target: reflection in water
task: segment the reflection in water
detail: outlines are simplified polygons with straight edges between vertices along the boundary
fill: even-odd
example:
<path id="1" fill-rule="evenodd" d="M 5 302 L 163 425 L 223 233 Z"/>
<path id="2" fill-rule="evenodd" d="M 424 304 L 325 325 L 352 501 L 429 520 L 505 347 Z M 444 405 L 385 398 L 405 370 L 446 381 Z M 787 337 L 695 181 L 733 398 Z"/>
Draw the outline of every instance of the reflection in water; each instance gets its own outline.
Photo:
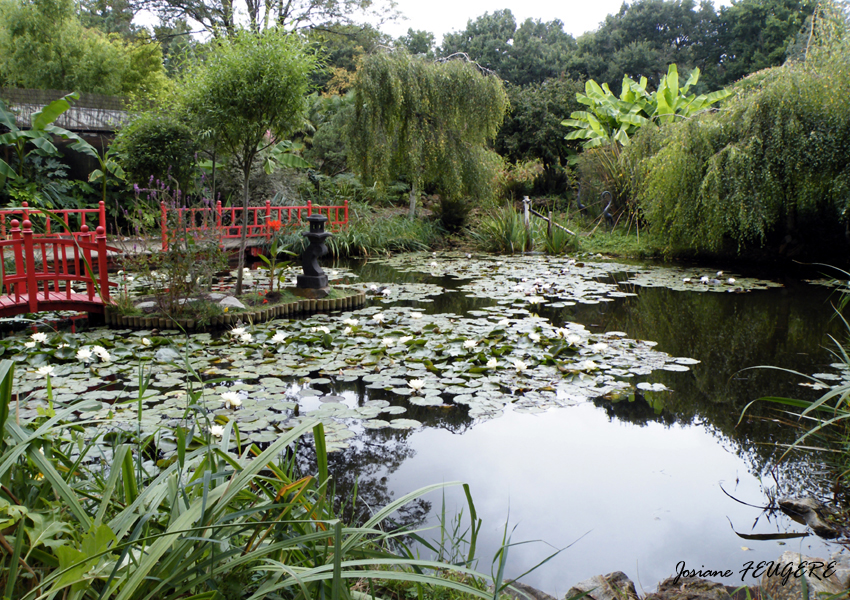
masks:
<path id="1" fill-rule="evenodd" d="M 350 487 L 358 469 L 374 482 L 386 500 L 434 482 L 458 480 L 470 482 L 479 515 L 485 519 L 480 556 L 490 556 L 498 546 L 505 517 L 519 524 L 514 539 L 542 539 L 559 548 L 576 541 L 576 545 L 527 578 L 528 583 L 562 595 L 572 583 L 596 574 L 622 569 L 647 591 L 673 572 L 677 561 L 686 560 L 689 568 L 731 569 L 736 573 L 727 583 L 741 584 L 738 572 L 747 560 L 772 560 L 788 548 L 826 557 L 832 550 L 816 538 L 784 543 L 744 541 L 733 533 L 765 533 L 802 530 L 786 520 L 731 501 L 720 488 L 751 504 L 764 504 L 767 487 L 783 495 L 826 492 L 826 479 L 813 456 L 794 456 L 780 469 L 773 469 L 777 445 L 794 442 L 796 431 L 775 421 L 769 405 L 756 403 L 739 424 L 741 412 L 752 400 L 768 395 L 812 397 L 814 392 L 797 385 L 799 379 L 780 371 L 749 367 L 773 365 L 808 373 L 826 370 L 832 361 L 827 333 L 840 334 L 840 321 L 833 320 L 825 289 L 787 281 L 786 287 L 743 294 L 700 293 L 622 286 L 638 295 L 600 303 L 539 311 L 557 326 L 567 321 L 581 322 L 593 332 L 624 331 L 629 338 L 656 341 L 658 351 L 702 361 L 688 372 L 654 372 L 650 381 L 665 383 L 673 392 L 639 392 L 533 416 L 510 412 L 494 421 L 472 422 L 460 409 L 409 407 L 410 415 L 426 426 L 389 445 L 386 458 L 357 447 L 339 456 L 338 486 Z M 423 282 L 444 286 L 448 291 L 429 302 L 404 301 L 427 312 L 461 314 L 495 304 L 493 300 L 469 298 L 455 290 L 463 281 L 396 271 L 386 265 L 367 264 L 357 267 L 362 281 Z M 547 546 L 521 546 L 512 551 L 511 573 L 519 574 L 547 555 Z M 459 511 L 466 503 L 458 490 L 448 495 Z"/>

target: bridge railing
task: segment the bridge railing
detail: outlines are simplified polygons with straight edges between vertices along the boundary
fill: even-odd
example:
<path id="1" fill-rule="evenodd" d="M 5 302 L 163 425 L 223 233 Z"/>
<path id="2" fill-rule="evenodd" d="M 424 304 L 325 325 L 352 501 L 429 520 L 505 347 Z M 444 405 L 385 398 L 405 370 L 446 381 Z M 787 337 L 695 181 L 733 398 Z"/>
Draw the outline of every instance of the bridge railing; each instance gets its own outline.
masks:
<path id="1" fill-rule="evenodd" d="M 5 302 L 0 307 L 7 313 L 11 304 L 27 307 L 25 312 L 37 312 L 47 310 L 73 309 L 75 303 L 86 302 L 92 305 L 101 305 L 110 303 L 109 287 L 118 285 L 108 281 L 106 233 L 104 228 L 99 226 L 94 234 L 84 224 L 73 238 L 46 237 L 33 231 L 31 222 L 25 219 L 22 224 L 16 219 L 10 222 L 9 238 L 0 240 L 0 287 L 6 294 Z M 73 287 L 74 282 L 85 286 L 85 292 L 78 292 Z"/>
<path id="2" fill-rule="evenodd" d="M 270 240 L 272 233 L 270 223 L 278 222 L 282 230 L 297 231 L 307 226 L 306 217 L 315 214 L 323 214 L 328 217 L 327 229 L 337 231 L 347 226 L 349 220 L 348 201 L 342 205 L 314 206 L 310 200 L 304 206 L 272 206 L 269 200 L 263 206 L 249 207 L 247 225 L 244 225 L 243 217 L 244 213 L 242 207 L 223 207 L 219 200 L 214 207 L 194 208 L 168 208 L 165 203 L 161 203 L 161 223 L 162 251 L 168 250 L 170 238 L 178 231 L 185 231 L 185 235 L 204 236 L 216 235 L 222 245 L 226 239 L 241 239 L 242 227 L 246 226 L 246 237 L 250 239 L 264 238 Z"/>
<path id="3" fill-rule="evenodd" d="M 83 236 L 82 228 L 86 227 L 87 231 L 93 228 L 101 227 L 106 231 L 106 217 L 104 201 L 100 201 L 96 209 L 71 209 L 45 210 L 29 207 L 27 202 L 23 202 L 21 207 L 15 207 L 0 210 L 0 237 L 8 239 L 10 222 L 15 219 L 21 222 L 28 221 L 32 224 L 33 232 L 39 237 L 75 237 L 79 239 Z"/>

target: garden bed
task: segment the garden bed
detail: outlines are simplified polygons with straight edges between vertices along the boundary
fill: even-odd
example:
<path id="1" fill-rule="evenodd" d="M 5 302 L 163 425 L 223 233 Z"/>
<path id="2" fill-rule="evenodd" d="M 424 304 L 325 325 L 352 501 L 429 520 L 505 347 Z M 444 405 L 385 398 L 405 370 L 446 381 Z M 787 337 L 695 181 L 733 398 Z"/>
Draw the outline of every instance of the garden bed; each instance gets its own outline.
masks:
<path id="1" fill-rule="evenodd" d="M 272 305 L 262 305 L 241 311 L 212 316 L 207 322 L 200 322 L 194 318 L 176 318 L 161 314 L 141 315 L 125 315 L 110 307 L 105 308 L 105 321 L 108 327 L 122 329 L 175 329 L 180 328 L 188 332 L 207 331 L 230 327 L 240 322 L 247 322 L 255 324 L 269 321 L 275 318 L 354 309 L 364 305 L 366 298 L 366 292 L 351 290 L 337 290 L 342 293 L 351 292 L 343 297 L 319 299 L 299 299 Z"/>

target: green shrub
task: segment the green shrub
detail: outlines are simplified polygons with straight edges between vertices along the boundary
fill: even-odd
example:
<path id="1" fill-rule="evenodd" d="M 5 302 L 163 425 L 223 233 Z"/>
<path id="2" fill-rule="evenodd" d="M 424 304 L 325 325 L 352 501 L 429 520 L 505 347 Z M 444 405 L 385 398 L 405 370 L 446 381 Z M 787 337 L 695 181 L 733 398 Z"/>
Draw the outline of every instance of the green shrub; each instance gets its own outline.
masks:
<path id="1" fill-rule="evenodd" d="M 121 159 L 128 181 L 144 185 L 156 180 L 165 181 L 170 177 L 177 181 L 182 189 L 187 190 L 192 177 L 195 163 L 195 154 L 198 149 L 196 134 L 174 116 L 162 111 L 152 111 L 139 115 L 127 126 L 120 131 L 116 139 Z"/>

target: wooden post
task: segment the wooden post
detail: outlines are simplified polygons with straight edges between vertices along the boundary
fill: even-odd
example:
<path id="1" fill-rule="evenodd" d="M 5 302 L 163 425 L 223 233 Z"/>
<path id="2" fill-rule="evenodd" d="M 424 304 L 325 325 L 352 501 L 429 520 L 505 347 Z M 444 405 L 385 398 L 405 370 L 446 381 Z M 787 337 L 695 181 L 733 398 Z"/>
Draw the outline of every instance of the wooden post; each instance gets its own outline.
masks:
<path id="1" fill-rule="evenodd" d="M 27 289 L 29 304 L 29 308 L 32 313 L 38 312 L 37 283 L 34 266 L 33 235 L 31 222 L 28 219 L 23 221 L 23 229 L 22 233 L 24 248 L 24 256 L 23 267 L 26 273 Z"/>
<path id="2" fill-rule="evenodd" d="M 168 241 L 167 218 L 167 211 L 166 207 L 165 202 L 161 202 L 161 221 L 162 251 L 168 251 Z"/>
<path id="3" fill-rule="evenodd" d="M 553 211 L 550 210 L 548 213 L 547 232 L 547 236 L 550 240 L 552 239 L 553 231 Z"/>
<path id="4" fill-rule="evenodd" d="M 526 233 L 525 250 L 530 249 L 531 245 L 531 239 L 530 216 L 529 210 L 530 206 L 530 200 L 528 196 L 523 197 L 523 220 Z"/>
<path id="5" fill-rule="evenodd" d="M 101 291 L 101 300 L 106 304 L 110 304 L 108 269 L 108 260 L 106 244 L 106 232 L 104 227 L 100 226 L 96 230 L 96 236 L 98 260 L 98 267 Z"/>

